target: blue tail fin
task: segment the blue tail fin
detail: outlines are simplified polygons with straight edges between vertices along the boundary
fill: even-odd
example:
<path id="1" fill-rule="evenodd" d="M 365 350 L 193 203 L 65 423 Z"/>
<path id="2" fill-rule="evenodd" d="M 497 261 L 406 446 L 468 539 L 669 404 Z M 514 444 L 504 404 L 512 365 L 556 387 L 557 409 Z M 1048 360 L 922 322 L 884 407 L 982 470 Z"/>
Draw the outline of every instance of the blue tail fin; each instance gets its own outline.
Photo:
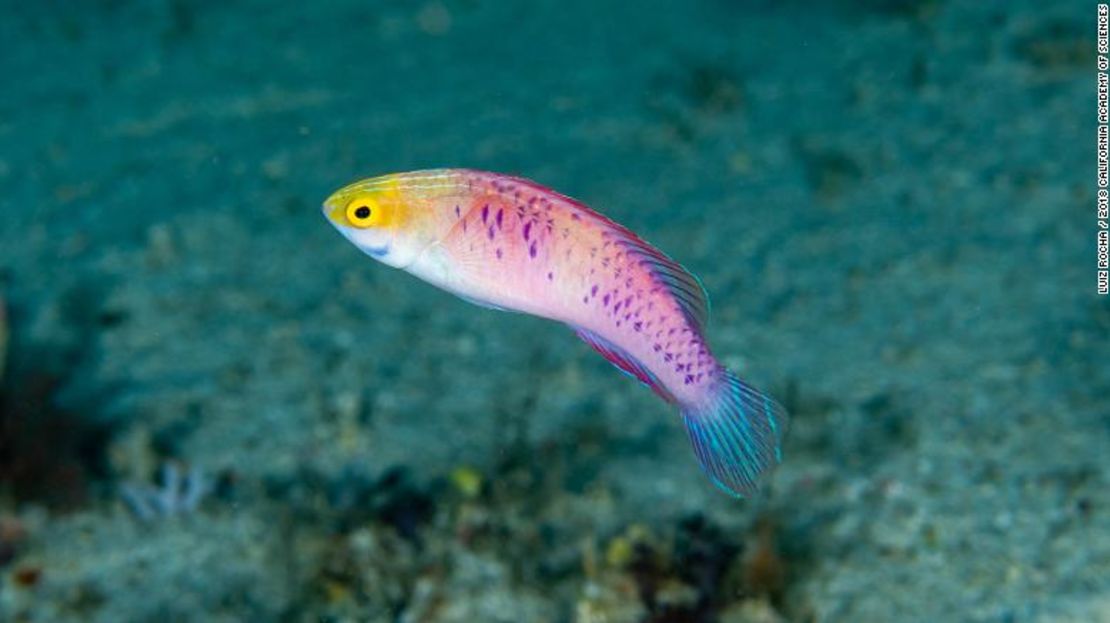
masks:
<path id="1" fill-rule="evenodd" d="M 727 370 L 723 370 L 724 375 L 715 396 L 707 403 L 696 406 L 687 406 L 682 409 L 682 417 L 700 466 L 715 485 L 733 496 L 748 497 L 757 492 L 762 475 L 781 459 L 781 441 L 787 425 L 787 416 L 783 407 Z"/>

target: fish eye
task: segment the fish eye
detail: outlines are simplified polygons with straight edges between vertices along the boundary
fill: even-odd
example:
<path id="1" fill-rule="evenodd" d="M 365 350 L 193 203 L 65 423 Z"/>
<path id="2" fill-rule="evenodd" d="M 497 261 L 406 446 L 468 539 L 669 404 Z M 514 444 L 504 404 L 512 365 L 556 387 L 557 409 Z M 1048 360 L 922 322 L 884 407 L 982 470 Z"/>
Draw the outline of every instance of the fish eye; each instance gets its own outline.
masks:
<path id="1" fill-rule="evenodd" d="M 380 220 L 379 216 L 380 208 L 370 197 L 358 197 L 348 203 L 345 211 L 348 222 L 353 226 L 359 228 L 365 228 L 373 225 Z"/>

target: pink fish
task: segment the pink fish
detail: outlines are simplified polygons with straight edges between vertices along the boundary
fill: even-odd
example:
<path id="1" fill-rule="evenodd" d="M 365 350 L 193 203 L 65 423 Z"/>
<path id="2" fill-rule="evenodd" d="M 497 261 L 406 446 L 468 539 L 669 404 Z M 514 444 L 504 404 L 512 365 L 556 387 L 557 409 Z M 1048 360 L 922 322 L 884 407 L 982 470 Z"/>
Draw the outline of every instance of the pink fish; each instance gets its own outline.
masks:
<path id="1" fill-rule="evenodd" d="M 498 174 L 458 169 L 439 169 L 381 176 L 353 183 L 334 193 L 323 205 L 324 216 L 354 245 L 379 261 L 403 270 L 471 302 L 491 308 L 518 311 L 566 323 L 577 335 L 619 368 L 647 385 L 668 403 L 677 404 L 700 467 L 717 486 L 734 496 L 750 496 L 757 491 L 763 475 L 780 459 L 780 445 L 787 421 L 785 409 L 718 363 L 704 337 L 709 302 L 699 281 L 681 266 L 624 227 L 576 201 L 530 181 Z"/>

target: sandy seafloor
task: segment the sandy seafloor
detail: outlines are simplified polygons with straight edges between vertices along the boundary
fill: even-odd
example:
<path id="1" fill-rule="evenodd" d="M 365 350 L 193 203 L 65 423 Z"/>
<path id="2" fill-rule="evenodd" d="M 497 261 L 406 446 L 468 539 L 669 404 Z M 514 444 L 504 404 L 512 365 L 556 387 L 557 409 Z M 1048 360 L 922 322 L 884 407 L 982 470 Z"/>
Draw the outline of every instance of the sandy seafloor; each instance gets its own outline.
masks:
<path id="1" fill-rule="evenodd" d="M 11 333 L 0 413 L 0 621 L 761 621 L 1110 621 L 1110 301 L 1094 296 L 1094 3 L 1079 2 L 662 2 L 301 2 L 5 2 L 0 21 L 0 286 Z M 522 174 L 585 201 L 640 233 L 700 275 L 714 302 L 710 341 L 726 363 L 780 398 L 793 413 L 784 461 L 762 499 L 735 502 L 701 477 L 675 414 L 555 323 L 473 307 L 361 255 L 320 218 L 319 201 L 358 176 L 435 166 L 461 166 Z M 122 491 L 156 487 L 162 465 L 203 473 L 209 491 L 195 507 L 143 520 L 123 500 Z"/>

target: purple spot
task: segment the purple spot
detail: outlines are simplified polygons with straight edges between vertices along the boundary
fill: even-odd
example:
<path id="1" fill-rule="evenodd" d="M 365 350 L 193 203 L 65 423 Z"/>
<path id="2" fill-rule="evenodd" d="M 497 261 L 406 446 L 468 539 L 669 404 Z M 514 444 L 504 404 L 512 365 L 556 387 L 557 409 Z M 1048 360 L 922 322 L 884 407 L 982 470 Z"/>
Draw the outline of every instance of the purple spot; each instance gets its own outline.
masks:
<path id="1" fill-rule="evenodd" d="M 580 216 L 576 213 L 573 213 L 572 212 L 571 217 L 573 220 L 578 221 L 580 220 Z"/>
<path id="2" fill-rule="evenodd" d="M 614 313 L 615 312 L 619 311 L 620 307 L 621 307 L 622 303 L 618 301 L 614 306 L 613 309 Z"/>
<path id="3" fill-rule="evenodd" d="M 691 384 L 694 380 L 694 376 L 687 374 L 685 377 L 685 384 L 687 385 Z"/>
<path id="4" fill-rule="evenodd" d="M 669 362 L 673 361 L 673 355 L 670 353 L 665 353 L 664 356 L 664 361 Z"/>
<path id="5" fill-rule="evenodd" d="M 596 296 L 596 294 L 598 290 L 598 286 L 596 284 L 592 286 L 590 294 L 592 296 Z"/>
<path id="6" fill-rule="evenodd" d="M 488 229 L 488 238 L 493 241 L 494 235 L 494 226 L 490 225 Z"/>
<path id="7" fill-rule="evenodd" d="M 485 204 L 482 209 L 481 215 L 482 217 L 483 224 L 486 224 L 488 216 L 489 208 L 489 204 Z"/>
<path id="8" fill-rule="evenodd" d="M 633 327 L 636 332 L 640 332 L 642 328 L 642 322 L 636 321 L 633 325 Z"/>
<path id="9" fill-rule="evenodd" d="M 455 214 L 456 214 L 456 218 L 458 218 L 461 216 L 460 213 L 460 208 L 457 204 L 454 208 Z"/>
<path id="10" fill-rule="evenodd" d="M 603 305 L 607 307 L 609 303 L 610 299 L 610 295 L 606 293 L 603 297 Z"/>
<path id="11" fill-rule="evenodd" d="M 588 303 L 588 297 L 584 296 L 582 299 L 582 301 L 584 304 Z"/>
<path id="12" fill-rule="evenodd" d="M 524 225 L 523 232 L 523 236 L 525 240 L 529 240 L 531 227 L 532 224 L 530 220 Z"/>
<path id="13" fill-rule="evenodd" d="M 496 251 L 496 257 L 499 259 L 501 259 L 503 254 L 501 248 L 497 248 Z"/>
<path id="14" fill-rule="evenodd" d="M 503 209 L 499 208 L 496 217 L 496 224 L 499 230 L 502 226 Z"/>
<path id="15" fill-rule="evenodd" d="M 529 254 L 531 258 L 535 258 L 537 252 L 535 242 L 532 242 L 529 247 Z"/>
<path id="16" fill-rule="evenodd" d="M 548 272 L 547 275 L 548 280 L 551 281 L 553 280 L 553 274 L 552 272 Z"/>
<path id="17" fill-rule="evenodd" d="M 662 350 L 662 346 L 656 342 L 653 346 L 654 353 L 655 352 L 659 352 Z"/>

